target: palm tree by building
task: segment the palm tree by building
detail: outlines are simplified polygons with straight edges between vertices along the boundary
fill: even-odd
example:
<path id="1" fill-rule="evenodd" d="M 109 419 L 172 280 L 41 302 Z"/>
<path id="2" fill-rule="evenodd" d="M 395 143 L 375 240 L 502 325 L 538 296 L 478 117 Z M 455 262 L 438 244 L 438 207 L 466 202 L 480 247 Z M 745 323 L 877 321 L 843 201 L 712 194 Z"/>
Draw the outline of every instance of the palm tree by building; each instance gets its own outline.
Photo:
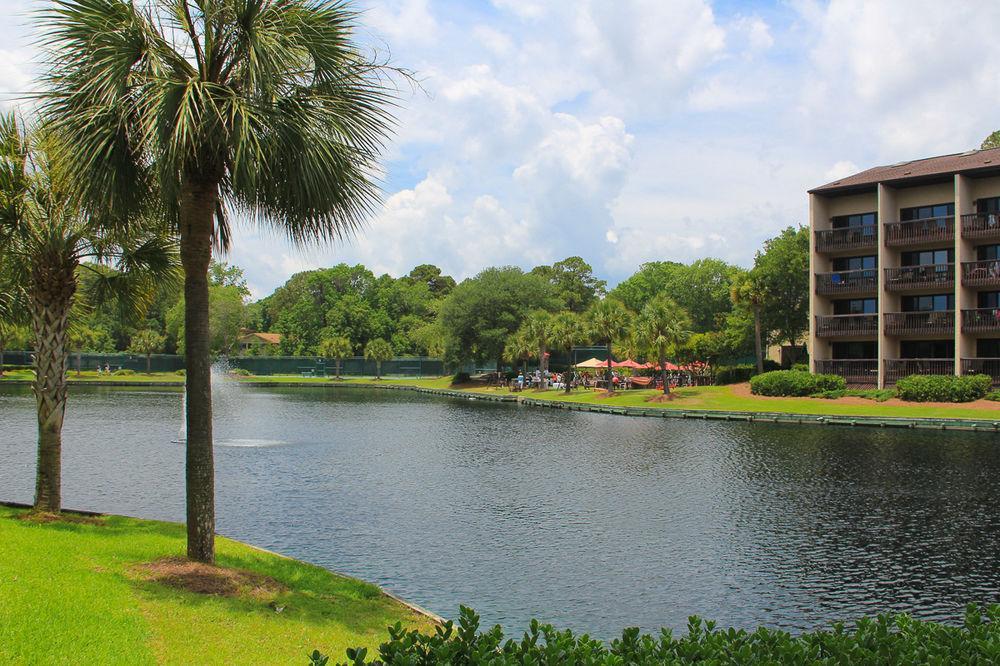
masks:
<path id="1" fill-rule="evenodd" d="M 613 298 L 606 298 L 591 306 L 587 313 L 587 319 L 592 336 L 596 341 L 605 342 L 607 349 L 607 361 L 606 378 L 608 391 L 614 391 L 614 386 L 612 380 L 612 343 L 628 333 L 630 323 L 634 316 L 623 303 Z"/>
<path id="2" fill-rule="evenodd" d="M 189 0 L 63 0 L 47 13 L 41 37 L 49 54 L 43 111 L 69 140 L 67 152 L 87 202 L 119 212 L 150 202 L 150 191 L 158 191 L 160 205 L 179 233 L 184 277 L 187 411 L 186 482 L 188 557 L 203 562 L 214 562 L 214 468 L 208 316 L 208 272 L 213 247 L 227 249 L 231 239 L 228 217 L 235 212 L 296 242 L 336 240 L 356 230 L 378 205 L 377 162 L 391 125 L 392 91 L 386 86 L 385 69 L 362 55 L 353 40 L 357 16 L 346 3 L 329 0 L 214 0 L 208 2 Z"/>
<path id="3" fill-rule="evenodd" d="M 548 349 L 550 342 L 552 322 L 552 315 L 544 310 L 539 310 L 530 314 L 519 331 L 536 347 L 541 381 L 540 388 L 546 388 L 546 375 L 548 368 Z"/>
<path id="4" fill-rule="evenodd" d="M 390 360 L 393 356 L 393 350 L 390 344 L 385 340 L 380 338 L 376 338 L 368 342 L 364 349 L 364 359 L 376 362 L 376 380 L 381 380 L 381 366 L 384 361 Z"/>
<path id="5" fill-rule="evenodd" d="M 534 341 L 522 331 L 518 331 L 509 337 L 504 347 L 504 360 L 511 363 L 515 371 L 520 370 L 527 376 L 527 364 L 536 352 L 536 347 Z"/>
<path id="6" fill-rule="evenodd" d="M 670 351 L 675 351 L 690 337 L 691 320 L 687 313 L 668 296 L 662 293 L 649 301 L 644 307 L 638 318 L 635 331 L 637 341 L 657 358 L 660 369 L 664 395 L 670 394 L 666 368 L 667 356 Z"/>
<path id="7" fill-rule="evenodd" d="M 337 380 L 341 379 L 341 365 L 343 360 L 351 355 L 353 350 L 353 346 L 348 338 L 341 336 L 337 336 L 321 340 L 318 351 L 321 356 L 325 358 L 333 358 L 335 362 L 335 376 Z"/>
<path id="8" fill-rule="evenodd" d="M 754 343 L 757 374 L 763 373 L 763 349 L 762 334 L 761 311 L 765 296 L 763 289 L 758 283 L 751 272 L 743 275 L 733 283 L 730 294 L 732 302 L 736 305 L 741 305 L 749 308 L 752 312 L 754 324 Z"/>
<path id="9" fill-rule="evenodd" d="M 568 357 L 574 346 L 586 341 L 586 332 L 580 317 L 572 312 L 566 311 L 558 314 L 553 318 L 551 326 L 550 337 L 552 347 L 566 352 Z M 566 394 L 570 392 L 570 382 L 564 376 L 564 385 Z"/>

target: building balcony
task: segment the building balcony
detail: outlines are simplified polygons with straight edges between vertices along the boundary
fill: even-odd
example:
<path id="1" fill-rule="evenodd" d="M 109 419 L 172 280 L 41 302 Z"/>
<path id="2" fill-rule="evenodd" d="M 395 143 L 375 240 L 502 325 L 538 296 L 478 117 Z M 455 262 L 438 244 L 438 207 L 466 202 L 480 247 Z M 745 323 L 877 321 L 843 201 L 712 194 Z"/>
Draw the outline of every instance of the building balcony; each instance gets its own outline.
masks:
<path id="1" fill-rule="evenodd" d="M 944 241 L 954 241 L 954 216 L 947 216 L 900 222 L 890 222 L 885 224 L 885 244 L 889 247 L 898 247 L 916 245 L 927 243 L 938 243 Z"/>
<path id="2" fill-rule="evenodd" d="M 843 271 L 828 273 L 816 273 L 816 293 L 823 295 L 854 295 L 875 292 L 877 285 L 877 275 L 875 269 L 859 269 L 861 270 Z"/>
<path id="3" fill-rule="evenodd" d="M 891 336 L 930 335 L 953 335 L 955 330 L 955 311 L 935 311 L 884 313 L 883 317 L 885 334 Z"/>
<path id="4" fill-rule="evenodd" d="M 815 231 L 816 247 L 817 252 L 827 252 L 850 251 L 875 248 L 877 244 L 877 226 L 873 225 Z"/>
<path id="5" fill-rule="evenodd" d="M 1000 261 L 996 260 L 986 260 L 982 261 L 962 262 L 961 266 L 962 274 L 962 285 L 969 287 L 1000 287 Z"/>
<path id="6" fill-rule="evenodd" d="M 858 386 L 876 386 L 878 382 L 878 361 L 874 359 L 817 359 L 815 363 L 817 373 L 831 374 L 843 377 L 849 385 Z"/>
<path id="7" fill-rule="evenodd" d="M 991 377 L 993 386 L 1000 386 L 1000 358 L 961 358 L 962 375 L 969 375 L 985 374 Z"/>
<path id="8" fill-rule="evenodd" d="M 816 335 L 823 338 L 842 337 L 874 337 L 878 331 L 878 316 L 874 314 L 853 314 L 849 315 L 816 315 Z"/>
<path id="9" fill-rule="evenodd" d="M 950 291 L 954 290 L 955 268 L 954 263 L 885 268 L 886 289 L 890 291 L 912 291 L 930 289 L 944 289 Z"/>
<path id="10" fill-rule="evenodd" d="M 900 379 L 914 374 L 925 375 L 954 375 L 955 363 L 954 359 L 932 358 L 934 359 L 885 359 L 885 381 L 887 385 L 894 384 Z"/>
<path id="11" fill-rule="evenodd" d="M 983 308 L 981 309 L 962 310 L 961 314 L 962 328 L 962 332 L 967 333 L 1000 333 L 1000 309 L 994 308 Z"/>
<path id="12" fill-rule="evenodd" d="M 1000 239 L 1000 215 L 993 213 L 987 214 L 981 213 L 961 215 L 962 233 L 963 237 L 969 239 Z"/>

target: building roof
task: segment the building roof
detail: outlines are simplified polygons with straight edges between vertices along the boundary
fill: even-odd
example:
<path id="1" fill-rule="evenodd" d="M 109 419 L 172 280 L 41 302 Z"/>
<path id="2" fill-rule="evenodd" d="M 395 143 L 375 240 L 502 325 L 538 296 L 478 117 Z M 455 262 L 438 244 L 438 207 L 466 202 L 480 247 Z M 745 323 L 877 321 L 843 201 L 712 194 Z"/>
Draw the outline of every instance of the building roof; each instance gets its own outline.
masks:
<path id="1" fill-rule="evenodd" d="M 250 339 L 255 338 L 267 344 L 280 344 L 282 336 L 278 333 L 252 332 L 245 332 L 240 338 L 239 342 L 250 342 Z"/>
<path id="2" fill-rule="evenodd" d="M 941 176 L 978 171 L 1000 170 L 1000 148 L 982 150 L 973 150 L 965 152 L 896 163 L 891 165 L 874 167 L 809 190 L 810 193 L 830 193 L 843 190 L 860 189 L 881 183 L 926 179 Z"/>

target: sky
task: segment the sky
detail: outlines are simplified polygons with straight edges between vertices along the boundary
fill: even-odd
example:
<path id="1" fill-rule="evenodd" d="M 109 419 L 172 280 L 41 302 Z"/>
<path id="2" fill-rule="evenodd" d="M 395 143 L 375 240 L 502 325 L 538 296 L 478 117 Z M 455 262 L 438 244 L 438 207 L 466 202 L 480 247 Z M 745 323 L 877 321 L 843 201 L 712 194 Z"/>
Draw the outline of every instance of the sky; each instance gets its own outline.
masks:
<path id="1" fill-rule="evenodd" d="M 397 129 L 384 155 L 384 205 L 353 240 L 323 247 L 297 248 L 281 237 L 246 224 L 238 225 L 229 260 L 244 268 L 254 296 L 265 296 L 296 272 L 347 261 L 399 277 L 420 263 L 432 263 L 461 280 L 490 265 L 533 266 L 580 254 L 612 285 L 652 260 L 689 261 L 710 255 L 747 267 L 763 241 L 788 226 L 807 223 L 807 189 L 872 166 L 976 148 L 1000 123 L 1000 49 L 993 48 L 1000 4 L 989 0 L 834 0 L 615 0 L 356 0 L 363 17 L 357 40 L 415 73 L 419 86 L 400 86 Z M 19 93 L 30 89 L 37 59 L 30 11 L 44 0 L 0 0 L 0 105 L 17 105 Z"/>

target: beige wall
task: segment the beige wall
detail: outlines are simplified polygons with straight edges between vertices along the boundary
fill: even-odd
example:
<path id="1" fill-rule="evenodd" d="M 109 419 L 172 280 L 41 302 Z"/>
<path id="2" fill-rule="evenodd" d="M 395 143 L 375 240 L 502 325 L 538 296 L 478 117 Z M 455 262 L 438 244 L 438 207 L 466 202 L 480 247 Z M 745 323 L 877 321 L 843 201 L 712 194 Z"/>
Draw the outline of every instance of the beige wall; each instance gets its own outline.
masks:
<path id="1" fill-rule="evenodd" d="M 899 209 L 926 205 L 955 202 L 954 182 L 945 183 L 896 189 L 896 201 L 897 207 L 891 217 L 886 217 L 883 222 L 898 221 L 898 216 Z"/>

